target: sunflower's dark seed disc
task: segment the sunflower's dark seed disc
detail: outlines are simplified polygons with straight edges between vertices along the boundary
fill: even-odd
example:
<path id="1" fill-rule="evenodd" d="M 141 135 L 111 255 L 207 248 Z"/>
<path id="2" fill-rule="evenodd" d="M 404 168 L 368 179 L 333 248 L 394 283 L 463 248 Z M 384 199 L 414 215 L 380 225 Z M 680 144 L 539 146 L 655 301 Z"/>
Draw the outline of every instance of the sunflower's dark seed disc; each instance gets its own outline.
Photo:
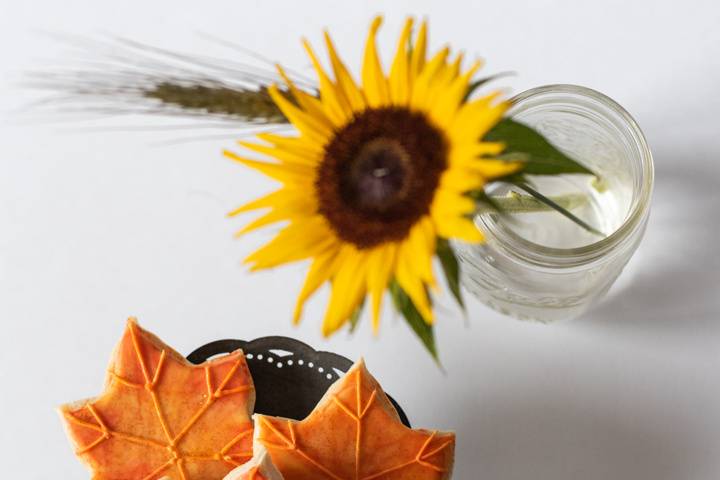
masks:
<path id="1" fill-rule="evenodd" d="M 354 364 L 349 359 L 334 353 L 315 350 L 303 342 L 288 337 L 274 336 L 260 338 L 250 341 L 229 339 L 212 342 L 198 348 L 187 357 L 191 363 L 200 364 L 215 356 L 229 353 L 241 348 L 244 352 L 255 384 L 257 396 L 255 412 L 266 415 L 301 420 L 307 417 L 315 407 L 331 385 L 343 375 Z M 388 396 L 398 413 L 403 424 L 410 427 L 410 422 L 402 409 L 392 397 Z"/>
<path id="2" fill-rule="evenodd" d="M 444 135 L 424 115 L 404 108 L 383 107 L 367 109 L 335 133 L 324 149 L 323 157 L 317 168 L 315 187 L 319 212 L 340 239 L 361 249 L 366 249 L 389 242 L 401 242 L 421 218 L 429 214 L 441 176 L 448 166 L 448 145 Z"/>

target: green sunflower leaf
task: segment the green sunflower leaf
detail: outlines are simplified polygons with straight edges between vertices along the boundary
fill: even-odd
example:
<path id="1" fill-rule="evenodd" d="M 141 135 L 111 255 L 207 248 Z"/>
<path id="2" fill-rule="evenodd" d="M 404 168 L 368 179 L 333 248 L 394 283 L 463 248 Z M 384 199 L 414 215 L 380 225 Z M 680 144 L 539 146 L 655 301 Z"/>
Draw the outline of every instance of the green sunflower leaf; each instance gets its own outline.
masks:
<path id="1" fill-rule="evenodd" d="M 595 175 L 595 173 L 554 147 L 546 138 L 534 129 L 524 124 L 508 118 L 504 118 L 489 131 L 483 139 L 484 141 L 504 143 L 506 147 L 504 152 L 499 158 L 509 161 L 520 161 L 525 163 L 522 173 L 534 175 L 581 174 Z"/>
<path id="2" fill-rule="evenodd" d="M 396 281 L 392 281 L 389 288 L 395 307 L 403 316 L 410 327 L 415 333 L 421 341 L 424 346 L 436 362 L 439 364 L 439 359 L 436 344 L 433 326 L 428 324 L 419 312 L 406 292 L 400 286 Z"/>
<path id="3" fill-rule="evenodd" d="M 460 266 L 458 260 L 447 239 L 437 237 L 436 253 L 439 259 L 449 287 L 451 292 L 462 309 L 465 310 L 465 306 L 460 286 Z"/>

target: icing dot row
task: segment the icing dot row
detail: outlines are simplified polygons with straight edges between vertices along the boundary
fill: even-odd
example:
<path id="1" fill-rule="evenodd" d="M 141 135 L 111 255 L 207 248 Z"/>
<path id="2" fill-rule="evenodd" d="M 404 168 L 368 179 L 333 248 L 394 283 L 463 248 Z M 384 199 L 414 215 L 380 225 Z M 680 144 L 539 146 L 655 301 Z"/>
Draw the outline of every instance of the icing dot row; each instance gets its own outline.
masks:
<path id="1" fill-rule="evenodd" d="M 267 362 L 271 364 L 274 362 L 277 368 L 283 368 L 284 364 L 281 360 L 276 361 L 273 357 L 267 357 Z M 251 360 L 255 359 L 259 360 L 263 360 L 265 358 L 263 354 L 259 354 L 255 355 L 251 353 L 246 354 L 246 359 Z M 297 364 L 301 366 L 305 365 L 307 363 L 302 359 L 297 360 Z M 294 360 L 290 359 L 285 363 L 289 366 L 293 366 L 295 364 Z M 328 380 L 332 380 L 333 376 L 330 372 L 325 375 Z M 310 368 L 315 368 L 314 362 L 308 362 L 307 365 Z M 317 370 L 320 373 L 325 373 L 325 369 L 322 367 L 318 367 Z"/>

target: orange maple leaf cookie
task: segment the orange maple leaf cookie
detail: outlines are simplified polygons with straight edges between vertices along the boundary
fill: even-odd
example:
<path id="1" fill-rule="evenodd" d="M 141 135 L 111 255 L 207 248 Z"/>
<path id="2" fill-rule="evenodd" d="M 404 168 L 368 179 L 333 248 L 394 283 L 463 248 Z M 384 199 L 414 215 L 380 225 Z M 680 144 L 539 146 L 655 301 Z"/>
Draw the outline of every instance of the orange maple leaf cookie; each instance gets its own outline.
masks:
<path id="1" fill-rule="evenodd" d="M 332 386 L 311 414 L 303 422 L 255 414 L 255 458 L 252 463 L 266 454 L 280 474 L 266 475 L 269 480 L 433 480 L 450 478 L 454 459 L 455 436 L 451 433 L 410 429 L 402 424 L 395 409 L 361 360 L 341 379 Z M 240 471 L 236 470 L 225 480 L 238 480 L 252 477 L 232 477 Z"/>
<path id="2" fill-rule="evenodd" d="M 130 319 L 110 364 L 104 393 L 98 398 L 61 406 L 60 413 L 79 457 L 91 469 L 94 480 L 221 480 L 226 474 L 252 457 L 252 426 L 251 417 L 255 402 L 255 392 L 252 379 L 242 350 L 198 365 L 193 365 L 155 336 L 139 327 L 134 319 Z"/>

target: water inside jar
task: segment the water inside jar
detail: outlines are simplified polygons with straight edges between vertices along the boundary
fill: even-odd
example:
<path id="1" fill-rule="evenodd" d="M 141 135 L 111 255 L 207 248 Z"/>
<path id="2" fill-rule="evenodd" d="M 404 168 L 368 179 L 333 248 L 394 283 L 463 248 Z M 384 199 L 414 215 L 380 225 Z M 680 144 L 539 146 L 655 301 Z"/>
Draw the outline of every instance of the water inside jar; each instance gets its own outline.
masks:
<path id="1" fill-rule="evenodd" d="M 495 185 L 489 193 L 509 205 L 517 203 L 521 205 L 504 217 L 493 213 L 481 213 L 477 219 L 478 226 L 489 221 L 497 223 L 526 240 L 542 246 L 567 249 L 580 247 L 597 242 L 602 237 L 586 229 L 552 209 L 541 205 L 515 186 L 503 183 Z M 561 176 L 538 176 L 532 178 L 535 189 L 560 204 L 573 214 L 594 228 L 607 236 L 621 226 L 626 217 L 628 208 L 627 200 L 631 193 L 628 186 L 623 186 L 623 182 L 610 182 L 609 185 L 598 187 L 593 177 L 585 175 L 563 175 Z M 525 208 L 521 206 L 528 203 L 533 204 Z"/>

